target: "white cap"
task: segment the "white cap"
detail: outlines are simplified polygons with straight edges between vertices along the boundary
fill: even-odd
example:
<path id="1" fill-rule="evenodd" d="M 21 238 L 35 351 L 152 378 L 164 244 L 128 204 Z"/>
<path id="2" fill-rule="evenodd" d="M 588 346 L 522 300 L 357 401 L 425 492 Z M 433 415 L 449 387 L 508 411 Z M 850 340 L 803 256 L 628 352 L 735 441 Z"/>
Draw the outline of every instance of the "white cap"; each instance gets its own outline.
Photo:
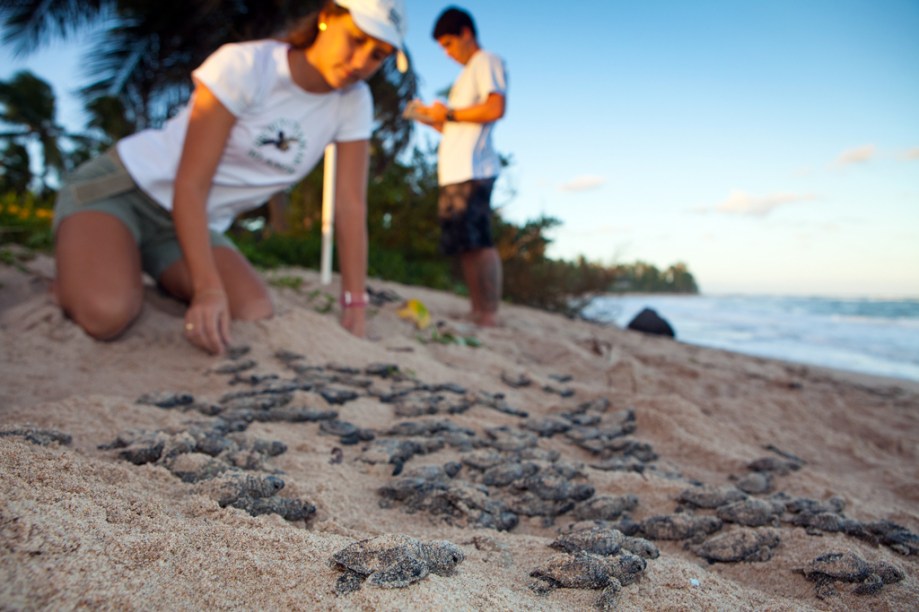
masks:
<path id="1" fill-rule="evenodd" d="M 402 74 L 408 70 L 408 61 L 404 51 L 404 39 L 407 28 L 404 0 L 335 0 L 336 4 L 344 8 L 348 9 L 355 23 L 364 33 L 393 45 L 397 51 L 397 67 Z"/>

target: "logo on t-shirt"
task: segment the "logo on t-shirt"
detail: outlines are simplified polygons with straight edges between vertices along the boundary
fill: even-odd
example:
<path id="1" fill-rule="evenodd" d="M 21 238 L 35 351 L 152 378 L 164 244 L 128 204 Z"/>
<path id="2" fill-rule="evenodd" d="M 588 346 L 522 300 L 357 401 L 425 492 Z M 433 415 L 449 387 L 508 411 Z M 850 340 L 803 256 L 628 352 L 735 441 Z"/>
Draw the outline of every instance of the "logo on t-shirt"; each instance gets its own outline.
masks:
<path id="1" fill-rule="evenodd" d="M 277 138 L 260 138 L 259 143 L 258 141 L 259 146 L 273 145 L 281 151 L 286 151 L 290 149 L 291 144 L 298 142 L 298 138 L 285 135 L 284 131 L 282 130 L 277 133 Z"/>
<path id="2" fill-rule="evenodd" d="M 298 168 L 302 164 L 306 147 L 306 139 L 299 122 L 287 119 L 280 119 L 273 122 L 261 131 L 255 140 L 255 146 L 249 150 L 249 156 L 277 170 L 290 174 L 298 174 Z"/>

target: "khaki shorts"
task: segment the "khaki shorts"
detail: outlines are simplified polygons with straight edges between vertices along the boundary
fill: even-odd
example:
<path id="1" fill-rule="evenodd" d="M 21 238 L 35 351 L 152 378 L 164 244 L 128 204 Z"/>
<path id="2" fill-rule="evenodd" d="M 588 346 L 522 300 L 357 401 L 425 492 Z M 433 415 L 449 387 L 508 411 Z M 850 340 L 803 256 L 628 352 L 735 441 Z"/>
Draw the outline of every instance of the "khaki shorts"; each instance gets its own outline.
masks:
<path id="1" fill-rule="evenodd" d="M 171 213 L 138 188 L 124 167 L 114 148 L 103 154 L 81 165 L 66 177 L 55 202 L 53 226 L 54 232 L 64 219 L 73 214 L 85 211 L 103 212 L 119 219 L 132 234 L 140 250 L 142 269 L 158 281 L 164 271 L 183 257 L 175 230 Z M 235 245 L 222 233 L 210 231 L 211 247 L 221 246 L 234 249 Z"/>

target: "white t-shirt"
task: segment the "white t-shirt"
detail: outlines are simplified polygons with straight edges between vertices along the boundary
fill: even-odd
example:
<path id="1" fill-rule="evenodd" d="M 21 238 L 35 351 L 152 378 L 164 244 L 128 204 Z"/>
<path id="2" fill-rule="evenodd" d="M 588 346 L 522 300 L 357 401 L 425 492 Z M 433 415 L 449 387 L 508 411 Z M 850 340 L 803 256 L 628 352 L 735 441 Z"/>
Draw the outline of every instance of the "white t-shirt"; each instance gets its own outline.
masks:
<path id="1" fill-rule="evenodd" d="M 466 122 L 446 122 L 444 126 L 438 152 L 438 181 L 441 186 L 476 179 L 492 178 L 499 174 L 500 162 L 492 143 L 492 133 L 495 122 L 485 124 Z M 498 56 L 480 49 L 466 63 L 450 91 L 448 102 L 449 108 L 463 108 L 483 103 L 491 93 L 507 94 L 507 75 L 503 60 Z"/>
<path id="2" fill-rule="evenodd" d="M 368 139 L 372 131 L 373 109 L 372 99 L 367 83 L 360 82 L 348 88 L 324 94 L 310 94 L 294 83 L 290 73 L 287 43 L 271 40 L 223 45 L 192 73 L 194 80 L 206 86 L 236 118 L 215 174 L 207 203 L 209 226 L 216 231 L 224 232 L 239 214 L 257 207 L 272 195 L 296 183 L 320 161 L 327 143 Z M 175 178 L 186 134 L 191 102 L 161 128 L 145 130 L 118 142 L 118 152 L 126 168 L 140 188 L 167 209 L 172 209 Z"/>

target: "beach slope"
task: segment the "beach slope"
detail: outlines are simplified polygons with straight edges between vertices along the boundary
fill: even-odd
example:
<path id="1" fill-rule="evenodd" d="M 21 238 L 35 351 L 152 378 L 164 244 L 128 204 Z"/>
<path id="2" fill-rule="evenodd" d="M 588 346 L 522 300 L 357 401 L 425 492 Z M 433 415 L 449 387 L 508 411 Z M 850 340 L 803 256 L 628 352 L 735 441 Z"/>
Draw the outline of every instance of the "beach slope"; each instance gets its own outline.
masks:
<path id="1" fill-rule="evenodd" d="M 40 256 L 0 270 L 0 607 L 7 609 L 75 608 L 404 610 L 411 609 L 591 609 L 604 597 L 622 610 L 905 610 L 919 599 L 919 385 L 725 353 L 513 306 L 502 308 L 502 327 L 476 330 L 461 321 L 466 299 L 425 289 L 372 280 L 371 340 L 354 339 L 337 325 L 336 286 L 322 287 L 315 271 L 288 269 L 268 273 L 278 313 L 271 321 L 233 324 L 234 354 L 215 359 L 192 348 L 181 336 L 182 307 L 148 287 L 143 315 L 124 337 L 113 343 L 92 342 L 48 298 L 53 261 Z M 465 557 L 452 573 L 413 569 L 406 587 L 369 579 L 348 595 L 335 591 L 344 568 L 329 559 L 352 542 L 385 534 L 453 542 Z M 565 585 L 548 569 L 586 556 L 550 547 L 557 537 L 589 529 L 617 540 L 613 560 L 633 559 L 633 572 L 617 577 L 618 594 L 606 574 Z M 409 298 L 423 302 L 433 323 L 422 331 L 398 313 Z"/>

